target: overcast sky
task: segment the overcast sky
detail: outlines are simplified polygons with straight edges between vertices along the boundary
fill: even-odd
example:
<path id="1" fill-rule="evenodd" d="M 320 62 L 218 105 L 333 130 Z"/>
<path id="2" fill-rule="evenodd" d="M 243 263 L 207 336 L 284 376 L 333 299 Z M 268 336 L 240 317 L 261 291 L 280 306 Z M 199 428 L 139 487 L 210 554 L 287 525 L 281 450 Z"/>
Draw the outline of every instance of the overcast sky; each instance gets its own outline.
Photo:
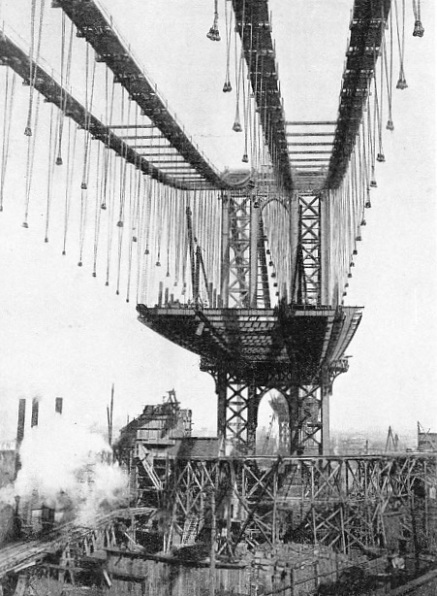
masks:
<path id="1" fill-rule="evenodd" d="M 31 203 L 30 229 L 23 229 L 25 154 L 26 89 L 18 80 L 4 208 L 0 216 L 0 396 L 1 402 L 0 439 L 14 439 L 18 397 L 43 396 L 41 412 L 52 408 L 55 395 L 65 397 L 65 414 L 82 425 L 105 424 L 105 411 L 113 381 L 116 389 L 115 415 L 119 423 L 140 413 L 144 404 L 158 401 L 166 390 L 174 388 L 183 405 L 194 410 L 195 427 L 215 428 L 215 398 L 212 378 L 198 370 L 198 358 L 152 333 L 137 321 L 134 301 L 128 304 L 100 280 L 91 278 L 90 258 L 83 268 L 77 268 L 77 250 L 62 258 L 60 241 L 42 242 L 44 215 L 38 203 Z M 414 429 L 417 421 L 437 431 L 436 390 L 437 325 L 436 321 L 435 92 L 434 1 L 422 1 L 422 19 L 426 30 L 424 38 L 412 38 L 413 14 L 408 3 L 405 69 L 409 89 L 393 92 L 395 132 L 384 131 L 386 162 L 377 166 L 378 189 L 372 191 L 372 209 L 366 213 L 367 221 L 346 303 L 365 307 L 362 323 L 350 347 L 350 371 L 335 381 L 331 411 L 332 427 Z M 213 17 L 213 0 L 105 0 L 104 4 L 180 120 L 217 168 L 241 167 L 242 138 L 231 131 L 236 100 L 222 92 L 225 68 L 225 45 L 205 38 Z M 288 119 L 335 120 L 352 0 L 273 0 L 272 9 L 281 87 Z M 42 55 L 57 70 L 59 48 L 60 12 L 47 6 Z M 1 18 L 28 40 L 30 27 L 24 16 L 29 14 L 29 0 L 2 0 Z M 43 167 L 35 168 L 33 194 L 42 195 L 47 175 Z M 79 96 L 84 52 L 79 46 L 74 74 Z M 5 68 L 0 68 L 0 99 L 4 96 Z M 223 2 L 219 2 L 221 17 L 219 27 L 224 40 Z M 47 118 L 40 132 L 47 135 Z"/>

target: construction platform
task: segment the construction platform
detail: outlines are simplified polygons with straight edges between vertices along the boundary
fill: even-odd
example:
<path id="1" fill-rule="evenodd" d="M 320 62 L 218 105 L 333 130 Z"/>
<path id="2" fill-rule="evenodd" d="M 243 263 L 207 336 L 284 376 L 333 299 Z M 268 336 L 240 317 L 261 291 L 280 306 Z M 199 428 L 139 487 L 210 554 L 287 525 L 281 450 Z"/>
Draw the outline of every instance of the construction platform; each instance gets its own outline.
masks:
<path id="1" fill-rule="evenodd" d="M 362 310 L 359 306 L 346 308 L 282 306 L 272 309 L 240 309 L 232 308 L 196 309 L 189 307 L 172 306 L 148 308 L 141 304 L 137 306 L 140 321 L 149 328 L 178 345 L 201 356 L 204 370 L 218 362 L 242 380 L 252 380 L 267 387 L 273 379 L 286 375 L 297 384 L 308 384 L 324 369 L 328 370 L 336 367 L 343 356 L 361 320 Z"/>

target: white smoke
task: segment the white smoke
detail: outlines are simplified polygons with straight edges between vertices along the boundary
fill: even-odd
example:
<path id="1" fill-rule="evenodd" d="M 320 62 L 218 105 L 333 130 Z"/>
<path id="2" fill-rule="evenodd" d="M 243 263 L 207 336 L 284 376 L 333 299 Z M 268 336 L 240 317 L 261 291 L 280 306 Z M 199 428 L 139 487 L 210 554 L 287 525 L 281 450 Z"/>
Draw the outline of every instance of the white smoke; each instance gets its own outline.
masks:
<path id="1" fill-rule="evenodd" d="M 74 517 L 79 525 L 91 525 L 96 516 L 113 508 L 126 504 L 128 497 L 128 479 L 117 464 L 112 461 L 112 451 L 103 436 L 71 422 L 61 415 L 53 413 L 48 416 L 45 414 L 39 426 L 26 430 L 19 452 L 19 457 L 21 466 L 14 484 L 0 491 L 0 502 L 14 503 L 15 497 L 20 497 L 20 502 L 31 502 L 55 508 L 59 511 L 64 511 L 66 519 Z"/>

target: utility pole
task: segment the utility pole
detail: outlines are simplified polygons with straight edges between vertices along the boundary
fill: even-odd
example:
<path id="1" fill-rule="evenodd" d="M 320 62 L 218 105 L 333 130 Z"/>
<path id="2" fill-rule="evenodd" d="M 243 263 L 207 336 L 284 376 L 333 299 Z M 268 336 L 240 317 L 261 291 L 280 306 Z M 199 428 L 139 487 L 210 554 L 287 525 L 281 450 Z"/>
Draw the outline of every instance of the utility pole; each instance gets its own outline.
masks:
<path id="1" fill-rule="evenodd" d="M 112 384 L 111 393 L 111 397 L 110 406 L 107 406 L 107 413 L 108 435 L 108 442 L 111 447 L 112 447 L 113 430 L 113 417 L 114 395 L 114 384 Z"/>
<path id="2" fill-rule="evenodd" d="M 215 551 L 216 535 L 216 511 L 215 494 L 215 490 L 213 486 L 210 493 L 211 499 L 211 539 L 210 562 L 210 596 L 215 596 L 216 592 L 216 555 Z"/>

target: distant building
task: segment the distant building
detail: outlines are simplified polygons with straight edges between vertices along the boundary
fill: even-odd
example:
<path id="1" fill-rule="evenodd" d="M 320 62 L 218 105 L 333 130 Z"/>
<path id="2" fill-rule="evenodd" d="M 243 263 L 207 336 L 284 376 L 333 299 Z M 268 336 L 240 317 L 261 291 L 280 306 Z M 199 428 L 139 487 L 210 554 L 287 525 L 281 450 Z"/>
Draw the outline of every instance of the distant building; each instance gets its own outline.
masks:
<path id="1" fill-rule="evenodd" d="M 437 433 L 425 432 L 418 432 L 418 450 L 421 452 L 437 452 Z"/>

